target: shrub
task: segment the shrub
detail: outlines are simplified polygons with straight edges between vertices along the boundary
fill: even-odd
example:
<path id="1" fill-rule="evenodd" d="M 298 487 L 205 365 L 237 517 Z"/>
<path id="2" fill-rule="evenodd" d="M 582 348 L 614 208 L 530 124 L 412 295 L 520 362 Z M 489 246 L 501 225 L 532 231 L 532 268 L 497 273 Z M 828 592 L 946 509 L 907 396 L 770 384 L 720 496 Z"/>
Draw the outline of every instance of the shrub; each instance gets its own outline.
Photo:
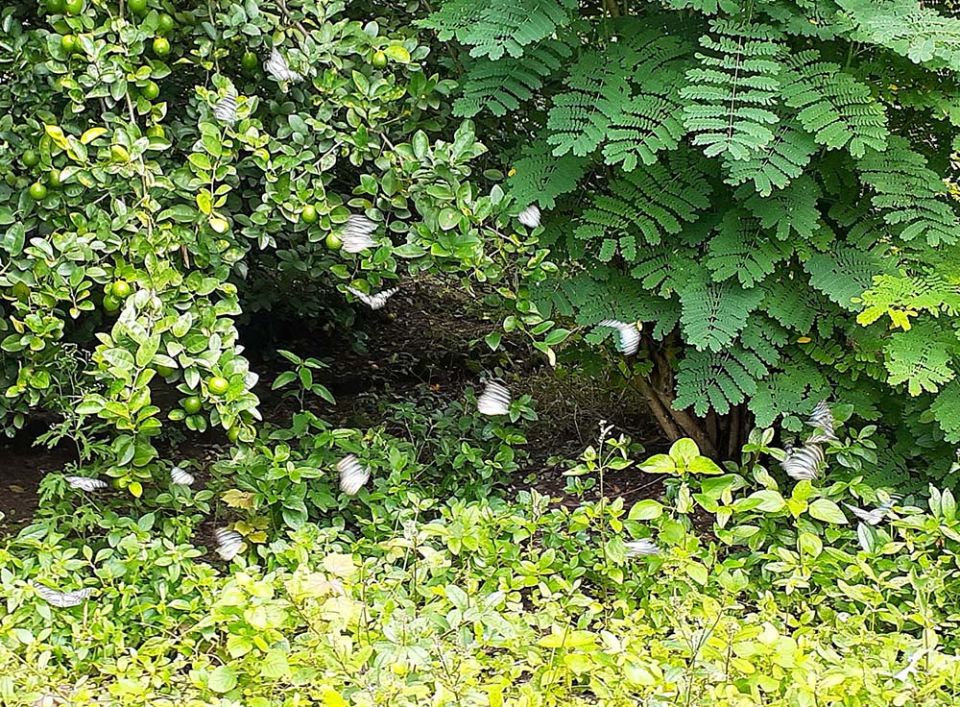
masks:
<path id="1" fill-rule="evenodd" d="M 238 344 L 236 322 L 245 300 L 253 311 L 281 299 L 305 317 L 328 309 L 333 288 L 375 291 L 422 271 L 463 273 L 494 283 L 519 270 L 537 267 L 534 240 L 498 234 L 508 204 L 499 188 L 483 195 L 470 181 L 474 161 L 484 152 L 469 123 L 453 119 L 445 105 L 453 83 L 424 64 L 430 50 L 409 29 L 410 17 L 402 11 L 364 22 L 348 18 L 342 2 L 233 3 L 212 14 L 207 3 L 107 3 L 97 0 L 66 8 L 63 3 L 6 3 L 0 15 L 0 72 L 0 149 L 12 157 L 0 169 L 0 383 L 0 425 L 8 435 L 23 426 L 30 411 L 69 419 L 71 429 L 109 440 L 109 447 L 93 449 L 119 484 L 138 495 L 156 450 L 151 442 L 168 419 L 199 431 L 211 426 L 249 443 L 258 414 L 249 366 Z M 158 403 L 158 387 L 177 392 L 179 403 Z"/>
<path id="2" fill-rule="evenodd" d="M 958 229 L 951 158 L 956 132 L 942 97 L 954 93 L 959 68 L 948 38 L 960 31 L 960 20 L 913 2 L 748 3 L 679 1 L 578 3 L 571 0 L 445 0 L 421 24 L 434 29 L 465 69 L 454 113 L 477 120 L 481 136 L 510 169 L 509 192 L 521 207 L 534 204 L 544 210 L 542 241 L 560 267 L 531 291 L 529 309 L 548 319 L 573 319 L 592 344 L 613 333 L 601 320 L 643 323 L 641 356 L 624 368 L 671 439 L 690 435 L 713 456 L 735 454 L 753 426 L 767 427 L 778 420 L 796 432 L 799 412 L 828 397 L 853 404 L 860 419 L 881 422 L 881 467 L 902 476 L 917 456 L 938 459 L 928 473 L 946 473 L 959 427 L 956 336 L 957 288 L 954 273 Z"/>

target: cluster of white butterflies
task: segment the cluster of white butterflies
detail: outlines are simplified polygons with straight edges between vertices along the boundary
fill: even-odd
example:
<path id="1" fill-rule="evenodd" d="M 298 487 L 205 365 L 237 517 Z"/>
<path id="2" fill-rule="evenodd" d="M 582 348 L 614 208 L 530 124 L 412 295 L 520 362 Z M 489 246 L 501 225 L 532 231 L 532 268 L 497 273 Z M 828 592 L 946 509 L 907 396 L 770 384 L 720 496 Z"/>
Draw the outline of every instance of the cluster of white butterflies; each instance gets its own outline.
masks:
<path id="1" fill-rule="evenodd" d="M 787 456 L 780 464 L 789 477 L 799 481 L 806 480 L 814 481 L 819 478 L 826 463 L 823 443 L 837 440 L 834 417 L 826 400 L 818 403 L 808 418 L 806 423 L 815 430 L 803 445 L 798 447 L 786 446 Z M 843 504 L 854 516 L 867 525 L 874 526 L 883 521 L 892 509 L 899 497 L 892 496 L 873 509 L 865 509 L 845 503 Z"/>

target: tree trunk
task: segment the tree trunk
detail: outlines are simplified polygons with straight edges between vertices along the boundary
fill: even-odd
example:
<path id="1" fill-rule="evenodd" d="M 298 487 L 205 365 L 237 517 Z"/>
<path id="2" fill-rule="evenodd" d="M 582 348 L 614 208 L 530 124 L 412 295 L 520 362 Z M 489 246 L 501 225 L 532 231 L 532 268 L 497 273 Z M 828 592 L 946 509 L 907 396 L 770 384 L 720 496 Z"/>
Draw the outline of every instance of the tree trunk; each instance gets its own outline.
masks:
<path id="1" fill-rule="evenodd" d="M 648 376 L 635 378 L 633 382 L 643 395 L 664 436 L 672 442 L 685 436 L 693 439 L 704 454 L 720 461 L 724 459 L 735 459 L 746 440 L 749 429 L 749 413 L 743 405 L 737 406 L 724 416 L 711 410 L 705 418 L 700 418 L 685 410 L 678 410 L 673 407 L 675 382 L 673 376 L 672 351 L 669 338 L 665 343 L 648 341 L 648 351 L 654 367 Z"/>

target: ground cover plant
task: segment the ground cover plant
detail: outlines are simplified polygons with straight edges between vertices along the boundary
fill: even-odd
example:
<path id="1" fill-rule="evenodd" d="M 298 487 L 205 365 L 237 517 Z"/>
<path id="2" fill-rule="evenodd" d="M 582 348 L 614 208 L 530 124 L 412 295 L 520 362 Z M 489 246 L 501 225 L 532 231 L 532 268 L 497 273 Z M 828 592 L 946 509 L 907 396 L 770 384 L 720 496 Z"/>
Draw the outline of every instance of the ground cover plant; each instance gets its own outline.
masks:
<path id="1" fill-rule="evenodd" d="M 956 78 L 959 23 L 951 3 L 823 1 L 447 0 L 386 3 L 325 0 L 29 0 L 0 7 L 0 430 L 0 605 L 0 705 L 354 705 L 945 706 L 960 703 L 957 463 Z"/>

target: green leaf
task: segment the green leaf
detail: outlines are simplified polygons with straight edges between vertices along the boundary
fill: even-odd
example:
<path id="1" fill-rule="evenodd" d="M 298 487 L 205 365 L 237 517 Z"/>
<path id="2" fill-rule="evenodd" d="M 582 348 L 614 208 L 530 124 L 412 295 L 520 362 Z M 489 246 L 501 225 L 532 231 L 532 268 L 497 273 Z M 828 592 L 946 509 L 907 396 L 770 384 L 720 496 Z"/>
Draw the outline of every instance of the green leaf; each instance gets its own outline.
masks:
<path id="1" fill-rule="evenodd" d="M 847 519 L 838 505 L 829 499 L 820 498 L 811 503 L 808 509 L 809 514 L 814 518 L 828 523 L 837 524 L 847 524 Z"/>
<path id="2" fill-rule="evenodd" d="M 212 672 L 209 678 L 208 686 L 212 691 L 223 694 L 233 690 L 237 684 L 237 676 L 234 670 L 228 666 L 220 666 Z"/>
<path id="3" fill-rule="evenodd" d="M 677 474 L 677 466 L 673 458 L 666 454 L 658 454 L 652 456 L 640 465 L 640 469 L 647 473 Z"/>
<path id="4" fill-rule="evenodd" d="M 404 47 L 400 45 L 390 45 L 383 50 L 387 57 L 397 62 L 405 64 L 410 62 L 411 58 L 410 52 Z"/>
<path id="5" fill-rule="evenodd" d="M 662 504 L 652 499 L 645 499 L 634 504 L 629 513 L 628 519 L 636 521 L 646 521 L 656 519 L 662 515 L 664 508 Z"/>

